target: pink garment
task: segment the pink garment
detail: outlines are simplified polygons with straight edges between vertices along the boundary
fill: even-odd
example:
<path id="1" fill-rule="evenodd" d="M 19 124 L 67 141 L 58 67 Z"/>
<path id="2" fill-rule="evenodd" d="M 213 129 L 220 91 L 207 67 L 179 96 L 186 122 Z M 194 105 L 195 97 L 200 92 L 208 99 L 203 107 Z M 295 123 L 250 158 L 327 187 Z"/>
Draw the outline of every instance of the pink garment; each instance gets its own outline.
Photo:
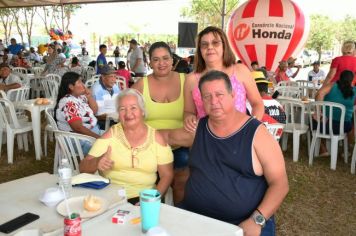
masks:
<path id="1" fill-rule="evenodd" d="M 237 80 L 237 79 L 234 73 L 230 78 L 230 79 L 232 86 L 233 91 L 235 91 L 235 108 L 239 111 L 243 113 L 246 113 L 246 91 L 244 86 L 241 82 Z M 198 86 L 193 89 L 192 94 L 193 99 L 196 107 L 197 112 L 197 116 L 199 119 L 207 115 L 204 109 L 200 91 L 198 87 Z M 199 79 L 197 75 L 198 74 L 195 74 L 197 78 L 198 79 Z"/>

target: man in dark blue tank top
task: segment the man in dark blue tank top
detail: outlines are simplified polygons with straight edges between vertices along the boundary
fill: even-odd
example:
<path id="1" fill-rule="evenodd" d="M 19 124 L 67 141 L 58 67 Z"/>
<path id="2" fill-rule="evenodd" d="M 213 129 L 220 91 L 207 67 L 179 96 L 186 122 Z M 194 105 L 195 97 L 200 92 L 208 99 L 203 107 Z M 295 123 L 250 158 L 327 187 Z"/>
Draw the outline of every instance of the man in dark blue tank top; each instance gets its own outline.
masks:
<path id="1" fill-rule="evenodd" d="M 225 73 L 218 71 L 210 71 L 200 79 L 199 86 L 207 117 L 201 119 L 196 132 L 189 162 L 190 176 L 186 186 L 184 201 L 180 204 L 182 208 L 240 226 L 247 235 L 275 235 L 275 228 L 273 215 L 279 207 L 288 192 L 288 183 L 283 156 L 278 144 L 259 121 L 236 110 L 234 106 L 234 98 L 229 77 Z"/>

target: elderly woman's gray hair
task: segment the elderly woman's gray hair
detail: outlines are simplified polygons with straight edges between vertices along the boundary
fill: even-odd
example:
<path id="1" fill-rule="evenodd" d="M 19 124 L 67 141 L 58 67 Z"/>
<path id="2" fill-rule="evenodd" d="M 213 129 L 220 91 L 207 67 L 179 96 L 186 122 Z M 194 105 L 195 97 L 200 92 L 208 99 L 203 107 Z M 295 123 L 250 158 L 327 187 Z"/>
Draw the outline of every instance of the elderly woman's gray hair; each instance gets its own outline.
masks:
<path id="1" fill-rule="evenodd" d="M 145 105 L 144 100 L 142 95 L 138 90 L 130 88 L 128 88 L 122 91 L 121 91 L 117 97 L 117 109 L 119 105 L 121 100 L 125 97 L 128 96 L 135 96 L 137 98 L 138 104 L 139 107 L 144 114 L 144 118 L 146 118 L 147 114 L 145 107 Z"/>

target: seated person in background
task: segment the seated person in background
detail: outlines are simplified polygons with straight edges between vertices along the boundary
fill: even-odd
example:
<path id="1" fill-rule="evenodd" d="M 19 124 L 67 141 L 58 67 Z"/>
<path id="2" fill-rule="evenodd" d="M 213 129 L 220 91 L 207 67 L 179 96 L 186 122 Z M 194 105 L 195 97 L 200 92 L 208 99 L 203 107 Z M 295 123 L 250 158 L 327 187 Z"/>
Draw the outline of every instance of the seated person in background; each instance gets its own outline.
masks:
<path id="1" fill-rule="evenodd" d="M 144 189 L 156 188 L 164 196 L 173 179 L 173 155 L 171 149 L 162 136 L 151 127 L 145 124 L 144 119 L 146 113 L 142 96 L 137 90 L 131 89 L 126 89 L 119 94 L 117 100 L 120 123 L 113 126 L 100 138 L 95 142 L 86 158 L 80 162 L 80 172 L 93 173 L 98 170 L 113 183 L 123 186 L 126 190 L 127 198 L 130 203 L 135 204 L 139 202 L 139 192 Z M 157 176 L 158 171 L 159 180 L 156 186 Z"/>
<path id="2" fill-rule="evenodd" d="M 258 90 L 263 100 L 265 111 L 265 113 L 262 118 L 262 122 L 266 122 L 270 124 L 277 123 L 286 123 L 286 115 L 284 110 L 282 106 L 279 102 L 268 95 L 268 88 L 269 84 L 273 84 L 271 82 L 267 81 L 262 71 L 254 71 L 253 70 L 252 75 L 255 80 Z M 250 111 L 250 107 L 248 107 L 249 109 Z"/>
<path id="3" fill-rule="evenodd" d="M 196 132 L 194 142 L 190 152 L 189 166 L 190 170 L 190 175 L 186 185 L 184 199 L 180 206 L 187 210 L 233 224 L 237 225 L 243 229 L 245 235 L 274 235 L 275 230 L 274 215 L 283 201 L 288 192 L 288 182 L 283 155 L 278 143 L 270 134 L 261 122 L 235 109 L 234 102 L 235 93 L 232 88 L 231 82 L 228 75 L 223 72 L 213 70 L 202 76 L 199 82 L 199 89 L 207 116 L 200 119 Z"/>
<path id="4" fill-rule="evenodd" d="M 317 92 L 316 97 L 316 101 L 326 101 L 339 103 L 344 105 L 346 109 L 344 128 L 344 132 L 349 132 L 352 128 L 352 123 L 353 107 L 356 96 L 356 87 L 352 86 L 352 81 L 354 77 L 354 73 L 352 71 L 344 70 L 340 75 L 340 79 L 335 83 L 330 83 L 323 87 Z M 340 109 L 333 109 L 333 130 L 334 132 L 339 130 L 340 113 Z"/>
<path id="5" fill-rule="evenodd" d="M 80 75 L 74 72 L 68 72 L 63 75 L 59 89 L 56 106 L 55 107 L 55 117 L 59 130 L 87 135 L 95 138 L 99 138 L 101 133 L 97 124 L 97 119 L 94 114 L 97 112 L 97 105 L 95 99 L 92 97 L 89 89 L 85 88 Z M 86 144 L 82 144 L 83 152 L 86 153 L 90 150 L 90 145 Z"/>
<path id="6" fill-rule="evenodd" d="M 62 77 L 65 73 L 69 71 L 69 68 L 66 64 L 65 66 L 66 60 L 67 59 L 60 56 L 61 60 L 56 71 L 56 74 L 60 75 Z"/>
<path id="7" fill-rule="evenodd" d="M 124 77 L 126 82 L 126 86 L 127 88 L 129 87 L 129 83 L 131 79 L 131 74 L 129 70 L 125 69 L 126 67 L 126 65 L 124 61 L 119 61 L 118 64 L 119 67 L 117 71 L 116 70 L 117 75 Z"/>
<path id="8" fill-rule="evenodd" d="M 32 46 L 30 49 L 29 60 L 35 62 L 35 63 L 39 63 L 41 60 L 40 56 L 39 55 Z"/>
<path id="9" fill-rule="evenodd" d="M 340 79 L 335 83 L 329 83 L 325 85 L 317 92 L 316 97 L 316 101 L 326 101 L 338 103 L 344 105 L 346 109 L 345 116 L 344 128 L 344 132 L 347 133 L 352 130 L 352 124 L 353 108 L 356 96 L 356 87 L 352 87 L 352 83 L 354 76 L 354 72 L 347 70 L 343 70 L 340 75 Z M 340 109 L 333 109 L 332 125 L 332 129 L 335 134 L 339 134 L 339 128 L 341 112 Z M 320 150 L 321 156 L 323 153 L 328 154 L 325 145 L 321 142 Z M 317 127 L 317 117 L 313 117 L 313 129 L 315 130 Z M 326 126 L 327 132 L 330 129 L 329 122 Z M 328 115 L 328 110 L 326 114 Z"/>
<path id="10" fill-rule="evenodd" d="M 286 72 L 286 73 L 289 78 L 293 78 L 294 79 L 298 74 L 301 68 L 301 66 L 299 65 L 295 65 L 296 58 L 290 57 L 289 57 L 287 61 L 288 66 Z M 296 68 L 298 69 L 294 72 L 292 68 Z"/>
<path id="11" fill-rule="evenodd" d="M 26 58 L 24 56 L 22 51 L 20 52 L 18 52 L 17 57 L 16 66 L 18 67 L 29 68 L 31 67 L 28 62 Z"/>
<path id="12" fill-rule="evenodd" d="M 83 71 L 83 67 L 79 64 L 79 61 L 77 57 L 73 57 L 71 62 L 71 66 L 69 70 L 73 72 L 75 72 L 81 75 Z"/>
<path id="13" fill-rule="evenodd" d="M 4 49 L 3 53 L 4 53 L 1 59 L 1 63 L 10 64 L 11 59 L 12 55 L 8 53 L 10 52 L 9 51 L 6 47 L 6 49 Z"/>
<path id="14" fill-rule="evenodd" d="M 43 58 L 43 59 L 46 63 L 46 65 L 42 74 L 43 75 L 49 74 L 56 73 L 59 66 L 62 62 L 63 58 L 59 56 L 56 49 L 54 48 L 57 47 L 53 44 L 50 44 L 48 47 L 48 56 Z"/>
<path id="15" fill-rule="evenodd" d="M 320 84 L 320 81 L 325 79 L 325 78 L 326 75 L 324 71 L 320 69 L 320 63 L 319 61 L 315 61 L 313 64 L 313 70 L 311 70 L 308 74 L 308 81 L 312 81 L 316 84 Z"/>
<path id="16" fill-rule="evenodd" d="M 290 79 L 286 72 L 288 68 L 288 65 L 286 61 L 281 61 L 280 60 L 279 65 L 275 73 L 275 79 L 276 83 L 279 83 L 281 81 L 290 81 Z"/>
<path id="17" fill-rule="evenodd" d="M 116 71 L 109 67 L 109 65 L 104 65 L 101 69 L 101 75 L 99 80 L 94 84 L 92 88 L 92 92 L 93 96 L 96 101 L 98 106 L 98 110 L 95 114 L 98 120 L 98 125 L 101 130 L 105 130 L 105 125 L 106 115 L 110 113 L 116 113 L 116 105 L 115 103 L 117 95 L 120 93 L 120 90 L 116 83 Z"/>
<path id="18" fill-rule="evenodd" d="M 256 71 L 260 68 L 258 62 L 257 61 L 253 61 L 252 63 L 251 61 L 251 65 L 252 71 Z"/>
<path id="19" fill-rule="evenodd" d="M 111 62 L 108 62 L 108 65 L 111 69 L 116 70 L 116 68 L 114 66 L 113 62 L 109 61 Z"/>
<path id="20" fill-rule="evenodd" d="M 4 90 L 6 92 L 11 89 L 14 89 L 22 87 L 20 78 L 14 74 L 11 73 L 11 70 L 8 64 L 4 63 L 3 63 L 1 64 L 0 65 L 0 90 Z"/>

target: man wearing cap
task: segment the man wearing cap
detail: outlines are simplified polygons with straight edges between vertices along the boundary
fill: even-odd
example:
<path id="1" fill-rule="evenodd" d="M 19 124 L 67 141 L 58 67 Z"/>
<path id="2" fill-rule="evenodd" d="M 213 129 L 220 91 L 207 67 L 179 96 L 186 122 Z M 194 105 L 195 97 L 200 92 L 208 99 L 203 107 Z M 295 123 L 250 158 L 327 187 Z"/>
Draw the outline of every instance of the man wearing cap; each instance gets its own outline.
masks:
<path id="1" fill-rule="evenodd" d="M 97 58 L 96 67 L 97 65 L 97 74 L 102 74 L 102 72 L 101 71 L 104 66 L 108 64 L 107 63 L 106 56 L 105 56 L 107 52 L 107 46 L 103 44 L 99 46 L 99 49 L 100 53 L 98 57 Z"/>
<path id="2" fill-rule="evenodd" d="M 297 75 L 298 74 L 301 67 L 300 65 L 295 65 L 296 58 L 290 57 L 289 57 L 287 61 L 288 65 L 288 67 L 286 71 L 286 73 L 289 78 L 293 78 L 294 79 Z M 294 68 L 294 67 L 298 69 L 294 72 L 293 72 L 292 68 Z"/>
<path id="3" fill-rule="evenodd" d="M 262 97 L 265 109 L 265 113 L 262 118 L 262 122 L 266 122 L 270 124 L 277 123 L 286 123 L 286 115 L 284 110 L 282 106 L 279 102 L 268 95 L 268 85 L 273 84 L 269 81 L 267 81 L 262 71 L 254 71 L 253 70 L 252 75 L 255 80 L 258 89 L 261 96 Z"/>
<path id="4" fill-rule="evenodd" d="M 106 115 L 110 113 L 116 113 L 116 96 L 119 94 L 120 90 L 116 83 L 116 71 L 109 66 L 106 65 L 101 68 L 101 76 L 99 80 L 93 85 L 92 90 L 92 94 L 98 105 L 98 110 L 96 114 L 95 114 L 98 119 L 98 124 L 101 130 L 105 130 L 105 125 Z"/>
<path id="5" fill-rule="evenodd" d="M 145 70 L 143 58 L 143 52 L 138 45 L 137 41 L 134 39 L 132 39 L 128 42 L 130 43 L 130 47 L 132 50 L 132 52 L 130 58 L 130 70 L 134 72 L 136 77 L 141 77 L 145 76 Z"/>
<path id="6" fill-rule="evenodd" d="M 319 83 L 320 80 L 324 80 L 326 75 L 324 71 L 320 69 L 320 63 L 319 61 L 315 61 L 313 64 L 313 70 L 311 70 L 308 74 L 308 81 L 315 81 Z"/>
<path id="7" fill-rule="evenodd" d="M 21 88 L 21 82 L 20 78 L 15 75 L 11 73 L 11 70 L 7 63 L 4 63 L 0 65 L 0 90 L 4 90 L 5 92 L 11 89 Z"/>

